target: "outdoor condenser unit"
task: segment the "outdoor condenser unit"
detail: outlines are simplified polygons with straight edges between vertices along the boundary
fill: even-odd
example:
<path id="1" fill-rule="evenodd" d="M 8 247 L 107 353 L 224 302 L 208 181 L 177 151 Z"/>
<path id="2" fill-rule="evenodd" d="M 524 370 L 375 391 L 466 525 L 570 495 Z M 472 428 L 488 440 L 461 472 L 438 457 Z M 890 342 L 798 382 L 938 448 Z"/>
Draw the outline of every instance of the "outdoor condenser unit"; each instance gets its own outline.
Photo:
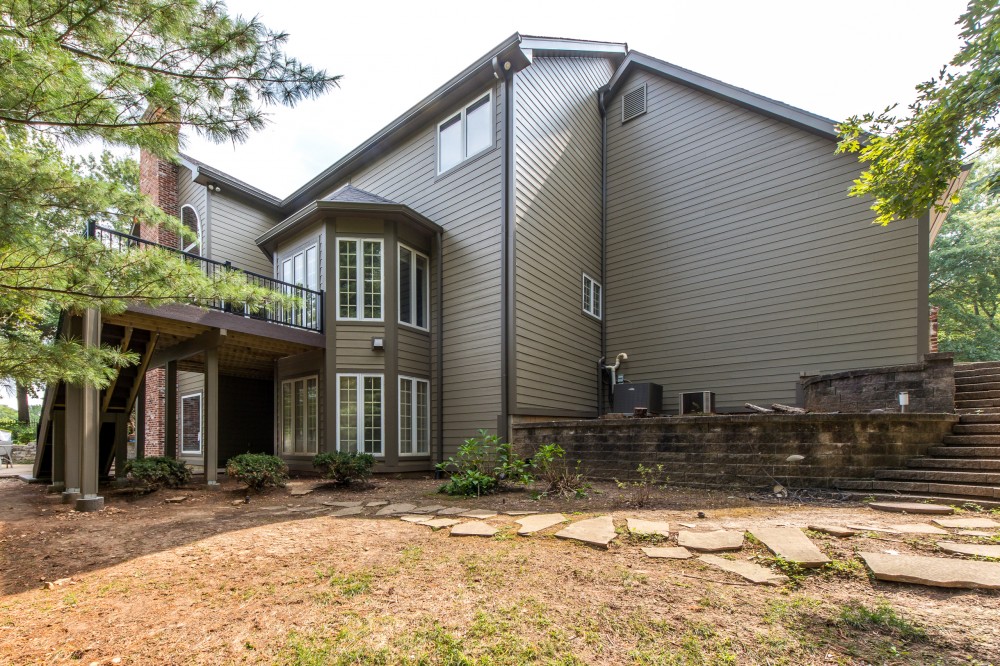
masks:
<path id="1" fill-rule="evenodd" d="M 715 412 L 715 393 L 710 391 L 700 391 L 696 392 L 683 392 L 679 394 L 679 415 L 696 414 L 710 414 Z"/>

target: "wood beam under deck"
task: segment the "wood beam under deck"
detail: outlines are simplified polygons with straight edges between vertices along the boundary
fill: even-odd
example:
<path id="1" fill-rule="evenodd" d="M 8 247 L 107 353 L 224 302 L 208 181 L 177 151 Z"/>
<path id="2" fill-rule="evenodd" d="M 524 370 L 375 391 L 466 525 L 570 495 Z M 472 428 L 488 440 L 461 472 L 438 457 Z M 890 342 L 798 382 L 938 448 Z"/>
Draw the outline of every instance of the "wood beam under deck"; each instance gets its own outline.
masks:
<path id="1" fill-rule="evenodd" d="M 105 390 L 104 397 L 100 408 L 101 413 L 107 412 L 110 403 L 118 380 L 121 375 L 120 368 L 109 385 Z M 124 336 L 119 348 L 123 351 L 127 351 L 133 334 L 134 327 L 126 326 Z"/>

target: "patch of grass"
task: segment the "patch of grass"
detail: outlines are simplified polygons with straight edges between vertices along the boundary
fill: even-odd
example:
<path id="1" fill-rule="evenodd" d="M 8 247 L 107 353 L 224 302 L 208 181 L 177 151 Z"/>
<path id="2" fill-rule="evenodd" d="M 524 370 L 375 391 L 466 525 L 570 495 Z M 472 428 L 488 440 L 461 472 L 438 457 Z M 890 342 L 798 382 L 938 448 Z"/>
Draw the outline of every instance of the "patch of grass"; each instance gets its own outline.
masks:
<path id="1" fill-rule="evenodd" d="M 404 547 L 401 553 L 401 563 L 404 564 L 414 563 L 420 560 L 423 554 L 423 550 L 420 546 L 412 545 Z"/>
<path id="2" fill-rule="evenodd" d="M 353 597 L 368 592 L 371 588 L 374 577 L 373 571 L 356 571 L 345 574 L 341 574 L 332 568 L 328 568 L 325 572 L 317 571 L 318 576 L 327 580 L 329 585 L 334 588 L 343 597 Z"/>
<path id="3" fill-rule="evenodd" d="M 796 562 L 787 559 L 779 555 L 771 557 L 763 557 L 758 560 L 764 565 L 769 566 L 786 575 L 793 584 L 798 585 L 805 579 L 809 571 Z"/>
<path id="4" fill-rule="evenodd" d="M 837 559 L 832 559 L 832 561 L 824 566 L 821 570 L 823 574 L 836 577 L 843 577 L 847 578 L 856 577 L 866 577 L 867 574 L 864 565 L 857 559 L 849 559 L 845 560 Z"/>
<path id="5" fill-rule="evenodd" d="M 870 608 L 859 602 L 854 602 L 842 607 L 838 616 L 838 621 L 842 624 L 855 629 L 877 632 L 894 636 L 905 641 L 914 641 L 926 639 L 927 633 L 922 627 L 905 619 L 889 604 L 883 601 Z"/>

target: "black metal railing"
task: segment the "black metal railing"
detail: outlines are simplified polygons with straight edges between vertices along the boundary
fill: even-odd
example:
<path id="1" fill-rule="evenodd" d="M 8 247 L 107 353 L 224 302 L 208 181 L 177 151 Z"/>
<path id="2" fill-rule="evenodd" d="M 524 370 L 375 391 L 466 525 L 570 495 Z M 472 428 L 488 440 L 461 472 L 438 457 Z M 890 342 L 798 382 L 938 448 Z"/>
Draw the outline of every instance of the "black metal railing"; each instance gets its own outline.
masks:
<path id="1" fill-rule="evenodd" d="M 123 252 L 147 248 L 155 248 L 179 255 L 185 262 L 197 264 L 203 273 L 211 278 L 222 273 L 238 272 L 250 284 L 296 299 L 294 307 L 275 306 L 271 307 L 255 306 L 218 300 L 195 300 L 193 304 L 250 318 L 317 332 L 323 332 L 323 292 L 314 290 L 234 267 L 228 262 L 220 262 L 124 233 L 98 226 L 92 222 L 87 227 L 87 236 L 98 240 L 108 248 Z"/>

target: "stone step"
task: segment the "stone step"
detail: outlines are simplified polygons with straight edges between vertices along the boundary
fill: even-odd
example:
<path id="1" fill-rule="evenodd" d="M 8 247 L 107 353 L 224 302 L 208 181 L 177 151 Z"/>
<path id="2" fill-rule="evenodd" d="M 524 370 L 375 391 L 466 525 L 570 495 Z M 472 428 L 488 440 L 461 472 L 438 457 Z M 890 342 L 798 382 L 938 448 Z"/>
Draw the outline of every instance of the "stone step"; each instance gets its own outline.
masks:
<path id="1" fill-rule="evenodd" d="M 1000 493 L 997 488 L 991 486 L 969 485 L 927 482 L 884 480 L 863 480 L 852 479 L 837 481 L 837 487 L 841 489 L 859 491 L 867 491 L 869 495 L 873 491 L 883 491 L 892 493 L 919 494 L 939 497 L 989 499 L 1000 498 Z"/>
<path id="2" fill-rule="evenodd" d="M 1000 447 L 975 447 L 941 446 L 928 448 L 926 452 L 927 456 L 951 458 L 982 458 L 987 459 L 1000 458 Z"/>
<path id="3" fill-rule="evenodd" d="M 969 501 L 969 498 L 921 493 L 911 493 L 901 494 L 897 492 L 888 492 L 869 489 L 864 492 L 851 492 L 850 494 L 859 501 L 871 501 L 871 497 L 877 501 L 898 502 L 902 501 L 915 502 L 932 502 L 937 504 L 954 505 L 960 505 L 965 501 Z M 977 496 L 973 501 L 978 505 L 986 509 L 1000 508 L 1000 499 L 994 500 Z"/>
<path id="4" fill-rule="evenodd" d="M 945 458 L 928 456 L 909 459 L 907 463 L 907 467 L 918 468 L 947 469 L 961 471 L 995 471 L 1000 472 L 1000 457 L 991 459 L 977 458 Z"/>
<path id="5" fill-rule="evenodd" d="M 956 389 L 960 386 L 981 383 L 989 383 L 1000 382 L 1000 372 L 992 372 L 985 374 L 978 372 L 971 372 L 964 375 L 955 377 Z"/>
<path id="6" fill-rule="evenodd" d="M 874 472 L 876 480 L 908 481 L 913 482 L 928 482 L 958 484 L 973 484 L 987 486 L 1000 486 L 1000 473 L 959 471 L 930 469 L 881 469 Z"/>
<path id="7" fill-rule="evenodd" d="M 987 416 L 995 418 L 995 417 L 1000 416 L 1000 407 L 988 408 L 964 408 L 956 405 L 956 413 L 962 416 L 972 415 L 973 416 Z"/>
<path id="8" fill-rule="evenodd" d="M 983 390 L 981 391 L 969 391 L 957 392 L 955 399 L 956 404 L 969 401 L 992 400 L 1000 400 L 1000 390 Z"/>
<path id="9" fill-rule="evenodd" d="M 983 361 L 979 362 L 960 363 L 955 365 L 955 373 L 963 372 L 976 371 L 984 369 L 995 369 L 1000 370 L 1000 361 Z"/>
<path id="10" fill-rule="evenodd" d="M 974 383 L 956 383 L 956 395 L 965 398 L 967 394 L 971 392 L 992 391 L 1000 391 L 1000 381 L 987 381 L 980 377 L 981 381 Z"/>
<path id="11" fill-rule="evenodd" d="M 942 438 L 945 445 L 982 447 L 991 446 L 1000 446 L 1000 435 L 984 434 L 978 435 L 949 435 Z"/>
<path id="12" fill-rule="evenodd" d="M 961 424 L 995 424 L 1000 425 L 1000 413 L 994 414 L 961 414 L 959 422 Z"/>
<path id="13" fill-rule="evenodd" d="M 978 399 L 964 399 L 960 400 L 956 398 L 955 405 L 957 409 L 1000 408 L 1000 398 Z"/>
<path id="14" fill-rule="evenodd" d="M 966 424 L 960 423 L 953 426 L 952 435 L 985 435 L 1000 434 L 1000 423 L 976 423 Z"/>

